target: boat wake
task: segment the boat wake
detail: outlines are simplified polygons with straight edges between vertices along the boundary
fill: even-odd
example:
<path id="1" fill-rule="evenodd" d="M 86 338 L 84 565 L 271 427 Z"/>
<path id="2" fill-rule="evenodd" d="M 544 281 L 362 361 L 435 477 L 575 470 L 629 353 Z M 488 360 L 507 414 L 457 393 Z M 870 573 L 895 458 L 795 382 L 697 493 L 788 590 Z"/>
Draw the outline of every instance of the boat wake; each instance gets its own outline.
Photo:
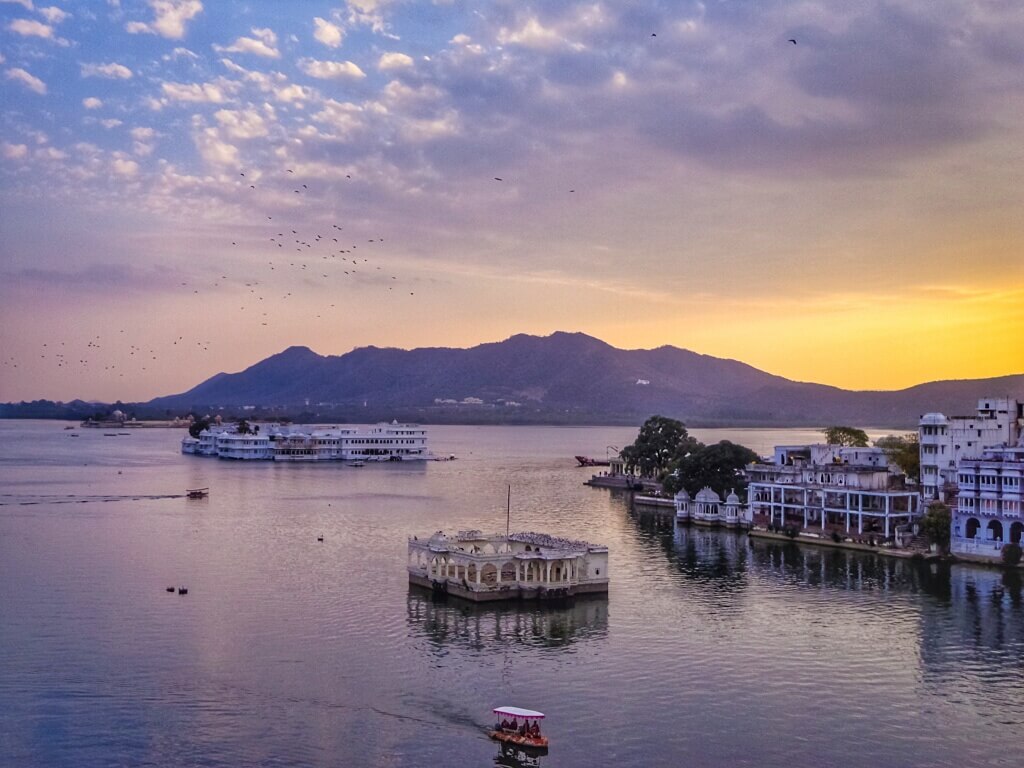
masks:
<path id="1" fill-rule="evenodd" d="M 45 495 L 0 494 L 0 506 L 20 506 L 46 504 L 97 503 L 102 502 L 135 501 L 184 498 L 186 494 L 147 494 L 125 495 L 78 495 L 74 494 L 60 495 L 55 494 Z"/>

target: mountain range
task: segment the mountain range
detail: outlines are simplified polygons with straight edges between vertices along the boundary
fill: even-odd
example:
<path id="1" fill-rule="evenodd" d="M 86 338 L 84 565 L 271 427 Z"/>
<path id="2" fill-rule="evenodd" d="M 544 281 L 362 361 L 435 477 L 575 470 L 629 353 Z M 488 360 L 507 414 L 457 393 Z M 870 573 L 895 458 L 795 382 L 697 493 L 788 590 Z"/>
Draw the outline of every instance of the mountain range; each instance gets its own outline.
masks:
<path id="1" fill-rule="evenodd" d="M 262 413 L 281 412 L 324 420 L 365 421 L 395 418 L 440 423 L 639 423 L 649 415 L 660 414 L 681 419 L 692 426 L 734 425 L 787 426 L 839 424 L 901 428 L 913 427 L 922 413 L 939 410 L 947 415 L 973 413 L 978 397 L 1007 395 L 1024 399 L 1024 374 L 982 379 L 931 382 L 896 391 L 852 391 L 824 385 L 788 380 L 738 361 L 713 357 L 671 346 L 631 350 L 619 349 L 583 333 L 557 332 L 545 337 L 522 335 L 469 348 L 358 348 L 339 356 L 322 356 L 305 347 L 293 346 L 238 373 L 219 373 L 184 393 L 154 399 L 144 406 L 148 412 L 244 408 Z"/>

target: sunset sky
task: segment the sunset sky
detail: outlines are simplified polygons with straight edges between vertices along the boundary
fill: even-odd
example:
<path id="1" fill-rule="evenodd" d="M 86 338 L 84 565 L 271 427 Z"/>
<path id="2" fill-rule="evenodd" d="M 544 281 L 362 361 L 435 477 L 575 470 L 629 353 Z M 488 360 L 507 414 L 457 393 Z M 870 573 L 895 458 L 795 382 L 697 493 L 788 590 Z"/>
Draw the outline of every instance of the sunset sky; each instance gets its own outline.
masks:
<path id="1" fill-rule="evenodd" d="M 745 362 L 785 377 L 861 389 L 891 389 L 942 378 L 972 378 L 1024 372 L 1024 4 L 1014 0 L 872 2 L 570 2 L 464 2 L 208 0 L 0 0 L 0 400 L 88 398 L 131 401 L 182 391 L 219 371 L 236 371 L 293 344 L 336 355 L 358 346 L 469 346 L 523 332 L 582 331 L 628 349 L 669 344 Z"/>

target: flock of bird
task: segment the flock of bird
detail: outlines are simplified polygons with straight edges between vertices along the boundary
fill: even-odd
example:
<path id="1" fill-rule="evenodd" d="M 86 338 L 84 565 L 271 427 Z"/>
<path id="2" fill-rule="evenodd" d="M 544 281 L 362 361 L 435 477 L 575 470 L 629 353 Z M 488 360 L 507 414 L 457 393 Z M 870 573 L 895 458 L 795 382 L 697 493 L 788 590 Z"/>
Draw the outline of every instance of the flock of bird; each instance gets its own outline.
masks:
<path id="1" fill-rule="evenodd" d="M 244 288 L 244 298 L 238 309 L 249 317 L 256 311 L 261 329 L 273 324 L 269 299 L 294 300 L 293 292 L 284 290 L 285 275 L 298 277 L 308 284 L 337 285 L 342 281 L 359 282 L 362 288 L 374 282 L 392 292 L 404 292 L 398 276 L 377 263 L 380 257 L 375 254 L 373 259 L 363 255 L 384 243 L 384 237 L 368 238 L 358 254 L 359 246 L 340 223 L 331 223 L 327 230 L 309 229 L 279 213 L 261 219 L 260 236 L 253 238 L 249 229 L 244 238 L 236 234 L 229 248 L 246 252 L 248 259 L 259 255 L 265 259 L 263 279 L 256 277 L 249 266 L 245 276 L 230 276 L 224 268 L 214 280 L 183 280 L 179 286 L 195 295 L 204 295 L 209 289 Z M 125 372 L 145 371 L 163 355 L 193 346 L 204 352 L 210 351 L 212 342 L 208 339 L 185 339 L 184 335 L 169 335 L 157 346 L 132 344 L 125 345 L 127 329 L 121 328 L 116 339 L 104 339 L 97 335 L 89 338 L 83 347 L 80 342 L 75 350 L 67 341 L 42 345 L 38 351 L 39 359 L 50 361 L 56 369 L 80 372 L 100 369 L 123 379 Z M 269 177 L 278 184 L 288 181 L 294 195 L 305 196 L 311 191 L 306 183 L 294 184 L 295 170 L 287 167 L 277 178 Z M 256 191 L 263 174 L 238 170 L 237 192 Z M 0 358 L 0 367 L 16 369 L 27 362 L 14 354 Z M 327 310 L 338 308 L 335 302 L 314 314 L 320 320 Z M 100 353 L 104 348 L 117 353 L 111 356 Z M 496 176 L 492 179 L 502 184 L 506 179 Z M 790 38 L 787 42 L 796 46 L 796 39 Z M 146 335 L 152 339 L 154 335 L 150 329 Z M 123 353 L 127 347 L 127 361 Z"/>

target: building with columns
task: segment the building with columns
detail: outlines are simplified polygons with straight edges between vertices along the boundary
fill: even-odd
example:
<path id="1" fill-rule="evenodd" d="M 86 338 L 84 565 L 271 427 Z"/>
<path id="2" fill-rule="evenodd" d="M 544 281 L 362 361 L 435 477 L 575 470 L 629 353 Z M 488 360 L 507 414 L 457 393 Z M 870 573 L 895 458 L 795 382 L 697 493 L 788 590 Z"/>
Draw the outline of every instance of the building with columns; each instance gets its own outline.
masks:
<path id="1" fill-rule="evenodd" d="M 1003 544 L 1010 543 L 1021 545 L 1024 526 L 1024 437 L 1020 437 L 1015 447 L 1001 446 L 982 450 L 978 458 L 962 457 L 958 463 L 957 474 L 958 494 L 952 516 L 950 546 L 954 554 L 982 559 L 1001 559 Z"/>
<path id="2" fill-rule="evenodd" d="M 413 537 L 408 540 L 408 570 L 410 583 L 478 602 L 511 599 L 554 599 L 589 593 L 606 593 L 608 589 L 608 549 L 604 546 L 531 532 L 486 535 L 475 529 L 449 536 L 439 531 L 429 538 Z"/>
<path id="3" fill-rule="evenodd" d="M 692 500 L 686 490 L 682 489 L 674 495 L 675 516 L 678 522 L 692 522 L 699 525 L 714 526 L 723 526 L 732 528 L 748 525 L 749 519 L 742 506 L 738 495 L 732 490 L 723 503 L 717 492 L 708 487 L 703 487 Z"/>
<path id="4" fill-rule="evenodd" d="M 953 502 L 956 493 L 958 464 L 961 457 L 978 457 L 986 448 L 1004 445 L 1015 445 L 1021 436 L 1024 423 L 1024 402 L 1010 398 L 986 397 L 978 400 L 975 416 L 946 416 L 940 413 L 929 413 L 922 416 L 918 427 L 920 449 L 921 493 L 923 499 Z"/>
<path id="5" fill-rule="evenodd" d="M 904 476 L 892 472 L 883 449 L 830 445 L 807 445 L 803 446 L 776 446 L 772 462 L 757 462 L 747 466 L 749 516 L 755 529 L 778 529 L 795 528 L 808 534 L 835 536 L 851 542 L 890 540 L 899 545 L 920 511 L 920 498 L 917 492 L 906 489 Z"/>

